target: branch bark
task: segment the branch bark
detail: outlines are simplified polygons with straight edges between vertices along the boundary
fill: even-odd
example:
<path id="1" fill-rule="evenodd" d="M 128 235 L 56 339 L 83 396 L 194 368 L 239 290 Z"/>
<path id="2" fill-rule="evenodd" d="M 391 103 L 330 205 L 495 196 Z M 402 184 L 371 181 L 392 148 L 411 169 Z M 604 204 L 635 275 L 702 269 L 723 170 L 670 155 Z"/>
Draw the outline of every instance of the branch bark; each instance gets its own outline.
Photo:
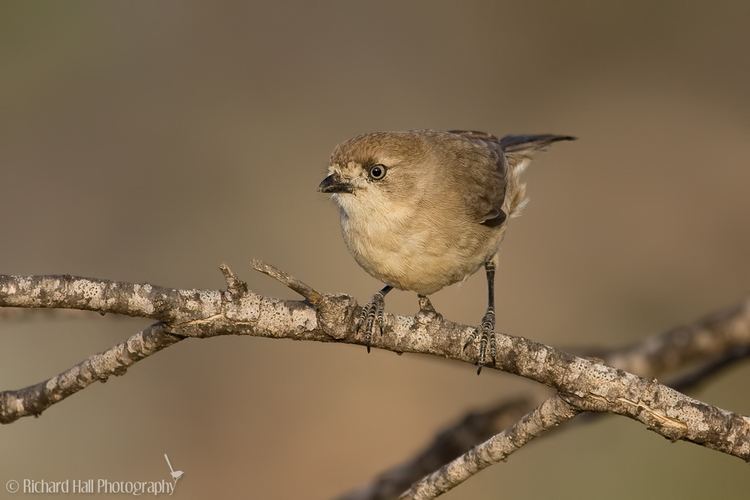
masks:
<path id="1" fill-rule="evenodd" d="M 750 357 L 750 338 L 743 346 L 740 336 L 728 343 L 726 332 L 732 329 L 736 316 L 729 314 L 712 314 L 691 325 L 671 330 L 663 334 L 646 338 L 620 350 L 610 350 L 607 355 L 601 350 L 596 351 L 617 368 L 638 365 L 652 376 L 664 377 L 679 370 L 679 375 L 669 377 L 667 385 L 680 391 L 693 390 L 727 368 Z M 379 500 L 397 497 L 414 483 L 432 473 L 491 437 L 504 431 L 533 408 L 534 404 L 541 405 L 541 399 L 536 403 L 526 398 L 502 400 L 487 408 L 469 412 L 454 424 L 442 430 L 432 442 L 411 459 L 392 467 L 381 473 L 368 484 L 340 496 L 338 500 Z M 725 349 L 720 355 L 694 366 L 698 353 L 695 348 L 697 335 L 704 339 L 699 344 L 707 351 L 702 358 L 719 348 Z M 590 413 L 576 418 L 576 423 L 588 423 L 603 415 L 602 413 Z M 667 356 L 669 360 L 662 360 L 658 355 Z M 683 348 L 690 352 L 682 353 Z"/>
<path id="2" fill-rule="evenodd" d="M 511 427 L 500 432 L 488 440 L 473 446 L 458 457 L 443 465 L 437 470 L 423 477 L 402 494 L 399 498 L 421 500 L 434 498 L 455 487 L 476 473 L 493 464 L 506 460 L 508 456 L 535 438 L 574 418 L 581 411 L 568 403 L 563 397 L 556 395 L 546 400 L 536 409 Z M 722 370 L 733 363 L 750 355 L 750 347 L 731 349 L 718 359 L 710 361 L 684 373 L 668 385 L 675 388 L 687 389 L 705 381 L 710 376 Z M 606 413 L 587 413 L 591 418 L 576 421 L 590 421 Z"/>
<path id="3" fill-rule="evenodd" d="M 19 390 L 11 390 L 0 392 L 0 423 L 8 424 L 23 416 L 33 415 L 38 416 L 48 407 L 70 396 L 97 381 L 106 382 L 111 375 L 124 375 L 129 367 L 136 362 L 183 339 L 184 338 L 166 332 L 162 324 L 158 323 L 148 327 L 104 352 L 93 355 L 74 366 L 47 380 Z"/>
<path id="4" fill-rule="evenodd" d="M 149 318 L 160 322 L 123 343 L 89 359 L 53 378 L 25 389 L 0 393 L 0 422 L 9 423 L 24 415 L 36 414 L 99 379 L 120 373 L 134 362 L 177 342 L 183 337 L 207 337 L 230 334 L 358 344 L 363 345 L 366 340 L 352 328 L 359 309 L 354 299 L 346 295 L 325 295 L 270 266 L 255 261 L 254 268 L 277 279 L 305 297 L 305 301 L 280 300 L 252 293 L 226 267 L 227 290 L 184 290 L 141 284 L 67 276 L 0 276 L 0 307 L 77 309 Z M 623 369 L 609 366 L 601 360 L 577 356 L 521 337 L 497 334 L 497 361 L 484 365 L 534 380 L 557 390 L 559 395 L 509 431 L 533 437 L 549 428 L 549 423 L 567 419 L 566 415 L 587 411 L 616 413 L 637 420 L 668 439 L 690 441 L 746 460 L 750 460 L 750 418 L 721 409 L 691 398 L 652 379 L 643 378 Z M 423 353 L 471 363 L 477 358 L 473 347 L 464 352 L 461 346 L 473 327 L 452 323 L 436 315 L 398 316 L 388 315 L 385 335 L 373 338 L 373 346 L 397 352 Z M 750 298 L 710 318 L 696 328 L 676 331 L 648 347 L 641 358 L 631 353 L 622 365 L 632 369 L 640 363 L 658 365 L 652 359 L 670 352 L 670 345 L 687 342 L 684 359 L 694 359 L 712 350 L 716 353 L 722 350 L 706 346 L 746 345 L 750 336 Z M 554 418 L 549 411 L 562 410 Z"/>
<path id="5" fill-rule="evenodd" d="M 454 424 L 439 432 L 427 446 L 412 458 L 381 473 L 371 483 L 340 496 L 337 500 L 382 500 L 396 498 L 418 480 L 432 473 L 478 444 L 501 432 L 512 425 L 533 408 L 533 401 L 526 398 L 516 398 L 508 400 L 503 400 L 485 409 L 469 412 Z"/>
<path id="6" fill-rule="evenodd" d="M 495 435 L 417 482 L 401 495 L 401 498 L 421 500 L 434 498 L 448 491 L 490 465 L 500 462 L 535 438 L 574 418 L 580 410 L 557 395 L 546 400 L 538 407 L 507 429 Z"/>

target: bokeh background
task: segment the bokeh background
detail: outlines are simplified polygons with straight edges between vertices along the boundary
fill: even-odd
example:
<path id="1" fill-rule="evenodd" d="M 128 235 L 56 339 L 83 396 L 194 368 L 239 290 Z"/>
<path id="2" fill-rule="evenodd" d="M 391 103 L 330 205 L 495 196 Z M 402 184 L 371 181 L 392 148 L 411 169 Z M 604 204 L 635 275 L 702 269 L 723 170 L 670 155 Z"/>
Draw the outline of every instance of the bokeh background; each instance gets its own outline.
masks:
<path id="1" fill-rule="evenodd" d="M 661 331 L 737 301 L 749 290 L 750 66 L 748 60 L 750 5 L 746 2 L 265 2 L 3 2 L 0 6 L 0 272 L 18 274 L 67 273 L 180 287 L 222 287 L 218 264 L 227 261 L 257 292 L 291 298 L 294 294 L 248 269 L 250 257 L 262 258 L 327 291 L 346 291 L 365 301 L 380 286 L 353 263 L 340 237 L 336 209 L 316 188 L 334 144 L 352 135 L 378 129 L 469 128 L 498 133 L 562 133 L 580 136 L 579 142 L 558 145 L 539 157 L 527 174 L 532 203 L 508 232 L 498 273 L 499 329 L 561 346 L 617 346 Z M 165 451 L 184 474 L 176 498 L 328 498 L 364 483 L 381 470 L 412 455 L 438 430 L 473 408 L 541 388 L 509 375 L 486 372 L 480 377 L 466 364 L 352 347 L 238 337 L 187 341 L 138 364 L 124 377 L 97 384 L 45 412 L 0 428 L 0 480 L 98 478 L 145 480 L 166 478 Z M 750 477 L 742 461 L 685 443 L 671 444 L 626 418 L 609 418 L 546 438 L 465 483 L 446 498 L 746 498 Z M 40 381 L 138 331 L 144 320 L 40 315 L 0 322 L 0 379 L 4 390 Z M 484 311 L 485 278 L 480 274 L 433 296 L 436 307 L 452 320 L 477 323 Z M 700 399 L 748 414 L 747 366 L 730 370 L 696 393 Z M 387 298 L 390 312 L 414 313 L 414 295 L 394 293 Z"/>

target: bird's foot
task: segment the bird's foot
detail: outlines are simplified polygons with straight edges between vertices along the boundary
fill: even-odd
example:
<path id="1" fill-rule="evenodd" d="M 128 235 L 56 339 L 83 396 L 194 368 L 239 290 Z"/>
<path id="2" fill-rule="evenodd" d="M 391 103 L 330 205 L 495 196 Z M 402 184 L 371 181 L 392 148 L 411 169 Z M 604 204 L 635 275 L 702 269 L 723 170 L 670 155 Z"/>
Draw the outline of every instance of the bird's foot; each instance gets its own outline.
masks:
<path id="1" fill-rule="evenodd" d="M 418 295 L 419 305 L 419 311 L 417 315 L 418 318 L 422 317 L 428 320 L 438 319 L 442 319 L 442 315 L 436 311 L 429 298 L 423 295 Z"/>
<path id="2" fill-rule="evenodd" d="M 479 337 L 479 351 L 477 361 L 477 374 L 479 375 L 486 360 L 487 351 L 489 345 L 489 350 L 490 358 L 494 364 L 496 360 L 496 347 L 495 324 L 495 314 L 494 309 L 489 308 L 483 318 L 479 329 L 472 331 L 468 337 L 463 347 L 463 351 Z"/>
<path id="3" fill-rule="evenodd" d="M 384 303 L 384 298 L 385 294 L 382 291 L 375 294 L 369 303 L 363 306 L 356 327 L 356 334 L 364 330 L 365 342 L 367 349 L 368 354 L 371 348 L 371 340 L 376 328 L 378 328 L 382 336 L 385 324 Z"/>

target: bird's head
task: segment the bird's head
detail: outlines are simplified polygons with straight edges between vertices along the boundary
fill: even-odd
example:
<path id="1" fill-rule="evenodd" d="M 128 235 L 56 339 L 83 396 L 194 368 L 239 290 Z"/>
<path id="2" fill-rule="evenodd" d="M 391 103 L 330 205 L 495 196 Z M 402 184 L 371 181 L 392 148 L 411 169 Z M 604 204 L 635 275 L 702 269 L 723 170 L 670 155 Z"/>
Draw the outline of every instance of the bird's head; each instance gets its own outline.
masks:
<path id="1" fill-rule="evenodd" d="M 426 179 L 425 169 L 429 167 L 427 159 L 429 155 L 430 147 L 423 134 L 415 132 L 375 132 L 358 136 L 339 144 L 332 153 L 327 176 L 319 185 L 318 191 L 331 194 L 333 199 L 345 213 L 361 210 L 392 211 L 414 196 L 415 192 Z"/>

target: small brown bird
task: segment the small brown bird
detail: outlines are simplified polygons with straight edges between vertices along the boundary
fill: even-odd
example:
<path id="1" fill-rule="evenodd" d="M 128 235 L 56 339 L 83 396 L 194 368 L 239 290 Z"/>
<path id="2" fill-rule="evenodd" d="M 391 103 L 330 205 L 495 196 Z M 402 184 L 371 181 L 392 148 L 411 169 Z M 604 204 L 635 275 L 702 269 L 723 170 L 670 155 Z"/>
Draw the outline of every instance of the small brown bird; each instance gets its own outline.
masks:
<path id="1" fill-rule="evenodd" d="M 533 153 L 556 141 L 573 140 L 571 136 L 549 135 L 518 135 L 499 138 L 483 132 L 454 130 L 448 131 L 417 130 L 401 132 L 376 132 L 357 136 L 338 145 L 331 156 L 328 176 L 319 184 L 319 191 L 330 194 L 340 209 L 340 221 L 345 242 L 359 265 L 385 285 L 363 309 L 356 328 L 364 331 L 368 351 L 375 328 L 384 333 L 384 296 L 394 288 L 417 292 L 421 311 L 435 313 L 427 296 L 466 278 L 485 266 L 488 285 L 488 306 L 478 331 L 480 339 L 478 369 L 484 364 L 488 345 L 493 361 L 496 355 L 495 338 L 494 277 L 498 250 L 510 217 L 518 216 L 526 202 L 525 185 L 520 178 Z M 464 349 L 478 337 L 475 330 L 466 341 Z"/>

